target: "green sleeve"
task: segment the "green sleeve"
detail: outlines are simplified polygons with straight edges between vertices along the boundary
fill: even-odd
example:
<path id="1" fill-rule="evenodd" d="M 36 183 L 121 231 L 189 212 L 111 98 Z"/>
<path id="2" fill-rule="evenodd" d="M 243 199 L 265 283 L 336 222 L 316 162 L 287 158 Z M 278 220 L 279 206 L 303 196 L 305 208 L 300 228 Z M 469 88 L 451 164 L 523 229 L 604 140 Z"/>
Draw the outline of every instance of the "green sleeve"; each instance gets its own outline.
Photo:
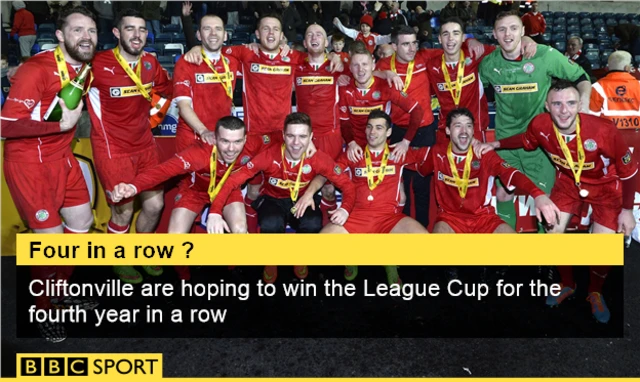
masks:
<path id="1" fill-rule="evenodd" d="M 554 77 L 567 80 L 574 82 L 584 75 L 588 81 L 589 78 L 584 71 L 581 66 L 572 62 L 565 56 L 554 48 L 550 47 L 545 56 L 545 61 L 551 63 L 548 66 L 548 75 Z"/>

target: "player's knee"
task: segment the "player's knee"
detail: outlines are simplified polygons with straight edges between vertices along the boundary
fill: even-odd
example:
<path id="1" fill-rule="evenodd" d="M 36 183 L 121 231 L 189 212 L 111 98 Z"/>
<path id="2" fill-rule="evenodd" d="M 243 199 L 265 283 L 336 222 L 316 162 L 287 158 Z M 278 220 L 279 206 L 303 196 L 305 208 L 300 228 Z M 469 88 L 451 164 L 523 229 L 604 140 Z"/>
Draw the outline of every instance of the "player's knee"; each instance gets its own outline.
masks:
<path id="1" fill-rule="evenodd" d="M 122 226 L 126 226 L 130 223 L 133 216 L 133 205 L 134 204 L 130 203 L 126 205 L 114 206 L 112 208 L 112 216 L 111 220 L 115 223 Z"/>
<path id="2" fill-rule="evenodd" d="M 238 221 L 230 222 L 229 227 L 232 233 L 247 233 L 248 229 L 246 221 L 246 219 L 239 219 L 242 221 Z"/>
<path id="3" fill-rule="evenodd" d="M 246 197 L 252 200 L 256 200 L 259 196 L 259 194 L 260 186 L 254 187 L 254 185 L 249 185 L 247 188 L 247 190 Z"/>
<path id="4" fill-rule="evenodd" d="M 146 214 L 153 215 L 159 215 L 162 211 L 164 207 L 164 201 L 163 197 L 155 197 L 147 200 L 143 203 L 143 210 L 144 210 Z"/>
<path id="5" fill-rule="evenodd" d="M 80 216 L 73 222 L 71 223 L 73 224 L 72 228 L 75 228 L 82 231 L 88 231 L 92 226 L 94 222 L 94 217 L 92 212 L 91 209 L 87 209 L 89 210 L 87 211 Z"/>
<path id="6" fill-rule="evenodd" d="M 259 219 L 260 232 L 263 233 L 284 233 L 286 228 L 284 219 L 279 217 L 271 216 Z"/>
<path id="7" fill-rule="evenodd" d="M 334 200 L 335 198 L 335 187 L 331 184 L 327 184 L 323 186 L 322 191 L 322 197 L 328 200 Z"/>

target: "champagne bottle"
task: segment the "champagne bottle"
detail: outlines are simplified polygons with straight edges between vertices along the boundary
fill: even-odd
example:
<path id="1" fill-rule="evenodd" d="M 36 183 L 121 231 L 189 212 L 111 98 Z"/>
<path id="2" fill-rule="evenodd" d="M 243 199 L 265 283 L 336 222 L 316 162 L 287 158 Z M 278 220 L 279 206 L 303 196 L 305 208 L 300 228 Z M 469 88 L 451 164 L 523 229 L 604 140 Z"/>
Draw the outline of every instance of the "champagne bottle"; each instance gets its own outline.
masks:
<path id="1" fill-rule="evenodd" d="M 59 91 L 45 115 L 44 120 L 48 122 L 56 122 L 61 120 L 62 116 L 62 110 L 58 100 L 63 99 L 67 108 L 70 110 L 77 108 L 82 98 L 84 85 L 85 81 L 89 74 L 91 67 L 90 63 L 86 63 L 83 67 L 78 75 Z"/>

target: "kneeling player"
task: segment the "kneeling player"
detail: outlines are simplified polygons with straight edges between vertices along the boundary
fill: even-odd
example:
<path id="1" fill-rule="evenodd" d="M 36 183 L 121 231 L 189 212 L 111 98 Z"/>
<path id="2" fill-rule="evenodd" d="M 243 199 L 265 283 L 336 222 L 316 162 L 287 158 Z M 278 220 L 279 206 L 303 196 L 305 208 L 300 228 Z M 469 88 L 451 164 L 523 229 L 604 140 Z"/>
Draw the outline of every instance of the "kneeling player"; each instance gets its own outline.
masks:
<path id="1" fill-rule="evenodd" d="M 523 134 L 484 145 L 482 150 L 494 148 L 524 148 L 531 151 L 541 146 L 556 166 L 556 181 L 551 192 L 551 199 L 560 207 L 560 219 L 548 232 L 563 233 L 572 217 L 580 212 L 585 202 L 592 207 L 593 233 L 609 233 L 622 232 L 629 236 L 636 225 L 632 212 L 636 187 L 638 168 L 627 145 L 613 123 L 608 120 L 577 112 L 580 104 L 579 91 L 570 81 L 556 81 L 549 90 L 545 106 L 549 112 L 538 115 L 530 122 L 527 131 Z M 600 322 L 606 323 L 610 318 L 610 312 L 601 294 L 603 285 L 610 266 L 591 266 L 588 300 L 591 304 L 594 317 Z M 563 287 L 559 296 L 548 296 L 547 305 L 556 306 L 575 293 L 576 288 L 571 266 L 560 266 L 559 270 Z"/>

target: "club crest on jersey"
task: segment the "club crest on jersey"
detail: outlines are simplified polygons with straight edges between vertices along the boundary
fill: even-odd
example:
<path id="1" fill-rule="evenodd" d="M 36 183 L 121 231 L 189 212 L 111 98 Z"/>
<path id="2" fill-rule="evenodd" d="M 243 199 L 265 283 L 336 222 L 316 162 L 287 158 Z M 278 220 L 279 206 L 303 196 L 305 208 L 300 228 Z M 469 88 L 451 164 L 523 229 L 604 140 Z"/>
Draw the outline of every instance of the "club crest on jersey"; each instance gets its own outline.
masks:
<path id="1" fill-rule="evenodd" d="M 627 165 L 628 164 L 631 162 L 631 153 L 632 152 L 628 151 L 627 152 L 622 158 L 622 160 L 623 164 Z"/>
<path id="2" fill-rule="evenodd" d="M 225 52 L 227 54 L 231 54 L 232 52 L 232 48 L 228 48 Z"/>
<path id="3" fill-rule="evenodd" d="M 465 65 L 470 65 L 472 62 L 471 58 L 467 56 L 466 58 L 465 56 Z"/>
<path id="4" fill-rule="evenodd" d="M 44 209 L 38 210 L 35 215 L 37 221 L 42 222 L 46 221 L 49 217 L 49 213 L 47 210 Z"/>
<path id="5" fill-rule="evenodd" d="M 381 97 L 381 93 L 378 91 L 374 91 L 372 94 L 372 98 L 375 100 L 379 100 Z"/>
<path id="6" fill-rule="evenodd" d="M 304 174 L 308 174 L 310 173 L 312 169 L 310 165 L 309 164 L 305 164 L 302 168 L 302 173 Z"/>
<path id="7" fill-rule="evenodd" d="M 511 168 L 512 166 L 506 162 L 503 161 L 502 164 L 503 167 L 506 168 Z"/>
<path id="8" fill-rule="evenodd" d="M 175 198 L 174 197 L 174 202 L 178 202 L 182 197 L 182 194 L 177 194 Z"/>
<path id="9" fill-rule="evenodd" d="M 280 59 L 284 62 L 290 62 L 290 58 L 287 56 L 285 56 Z"/>
<path id="10" fill-rule="evenodd" d="M 373 40 L 369 40 L 368 43 L 368 45 L 374 45 L 374 41 Z"/>
<path id="11" fill-rule="evenodd" d="M 267 135 L 263 135 L 262 140 L 263 140 L 263 144 L 265 144 L 265 145 L 270 143 L 270 137 Z"/>
<path id="12" fill-rule="evenodd" d="M 597 144 L 593 139 L 589 139 L 584 142 L 584 146 L 585 150 L 592 152 L 596 150 L 597 150 Z"/>
<path id="13" fill-rule="evenodd" d="M 150 62 L 145 61 L 144 64 L 145 69 L 147 70 L 151 70 L 152 68 L 152 66 Z"/>
<path id="14" fill-rule="evenodd" d="M 535 68 L 535 66 L 533 63 L 529 62 L 528 62 L 523 65 L 523 70 L 526 74 L 530 74 L 534 72 Z"/>
<path id="15" fill-rule="evenodd" d="M 336 175 L 340 175 L 342 172 L 341 168 L 337 165 L 334 168 L 334 172 Z"/>
<path id="16" fill-rule="evenodd" d="M 245 165 L 246 164 L 250 161 L 250 157 L 247 155 L 246 155 L 241 158 L 241 165 Z"/>
<path id="17" fill-rule="evenodd" d="M 476 160 L 474 160 L 471 165 L 472 169 L 477 170 L 480 168 L 480 161 Z"/>

